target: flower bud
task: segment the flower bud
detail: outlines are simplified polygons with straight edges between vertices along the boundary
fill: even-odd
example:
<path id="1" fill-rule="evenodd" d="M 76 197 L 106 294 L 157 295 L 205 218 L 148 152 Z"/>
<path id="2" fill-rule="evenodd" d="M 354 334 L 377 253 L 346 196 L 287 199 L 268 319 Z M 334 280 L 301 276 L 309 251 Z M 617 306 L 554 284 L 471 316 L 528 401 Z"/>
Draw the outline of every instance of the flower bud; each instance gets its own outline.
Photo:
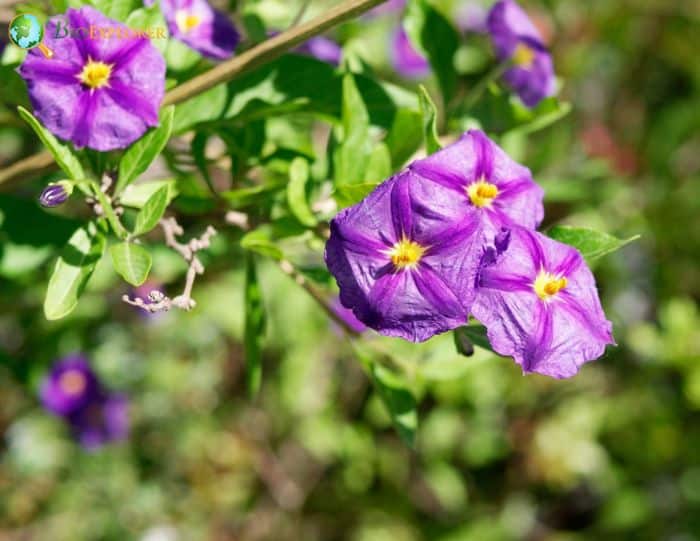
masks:
<path id="1" fill-rule="evenodd" d="M 63 180 L 55 183 L 50 183 L 42 192 L 39 198 L 39 202 L 43 207 L 52 208 L 63 204 L 71 196 L 73 189 L 73 183 L 67 180 Z"/>

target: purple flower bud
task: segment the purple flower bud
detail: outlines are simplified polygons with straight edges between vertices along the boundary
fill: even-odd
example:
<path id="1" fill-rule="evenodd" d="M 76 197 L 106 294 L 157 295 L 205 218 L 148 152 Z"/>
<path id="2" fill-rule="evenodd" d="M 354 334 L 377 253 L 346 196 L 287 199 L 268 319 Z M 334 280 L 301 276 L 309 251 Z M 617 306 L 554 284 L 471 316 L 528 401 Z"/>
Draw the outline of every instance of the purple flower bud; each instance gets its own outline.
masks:
<path id="1" fill-rule="evenodd" d="M 129 429 L 129 423 L 128 400 L 126 396 L 119 394 L 108 394 L 99 397 L 77 412 L 69 417 L 69 423 L 78 442 L 87 450 L 91 451 L 97 449 L 105 444 L 124 440 L 128 437 Z"/>
<path id="2" fill-rule="evenodd" d="M 328 38 L 321 36 L 317 36 L 308 40 L 297 49 L 298 52 L 309 55 L 328 63 L 336 66 L 339 65 L 342 57 L 342 48 L 334 41 Z"/>
<path id="3" fill-rule="evenodd" d="M 52 208 L 61 205 L 67 201 L 73 190 L 73 184 L 68 181 L 62 181 L 49 184 L 42 192 L 39 198 L 39 203 L 46 208 Z"/>
<path id="4" fill-rule="evenodd" d="M 73 354 L 58 360 L 53 367 L 41 386 L 40 395 L 42 403 L 47 410 L 57 415 L 64 416 L 75 414 L 98 397 L 101 391 L 99 383 L 86 358 L 80 354 Z"/>
<path id="5" fill-rule="evenodd" d="M 430 65 L 426 58 L 414 48 L 402 26 L 398 26 L 392 37 L 390 54 L 393 66 L 398 73 L 404 77 L 411 79 L 420 79 L 426 77 L 430 71 Z"/>

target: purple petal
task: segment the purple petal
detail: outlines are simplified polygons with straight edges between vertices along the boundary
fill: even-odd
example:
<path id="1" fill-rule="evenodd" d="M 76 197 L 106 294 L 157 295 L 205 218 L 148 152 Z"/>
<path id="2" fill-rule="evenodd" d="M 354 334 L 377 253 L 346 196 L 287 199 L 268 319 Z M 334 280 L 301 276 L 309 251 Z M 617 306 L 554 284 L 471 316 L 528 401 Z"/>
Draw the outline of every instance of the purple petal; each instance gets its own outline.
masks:
<path id="1" fill-rule="evenodd" d="M 490 139 L 480 130 L 471 130 L 472 139 L 476 156 L 476 163 L 473 177 L 477 179 L 483 178 L 487 180 L 492 179 L 494 162 L 493 147 L 494 146 Z"/>
<path id="2" fill-rule="evenodd" d="M 396 181 L 391 192 L 391 211 L 394 230 L 397 239 L 410 238 L 413 230 L 412 225 L 412 214 L 409 178 L 406 176 L 400 176 Z"/>
<path id="3" fill-rule="evenodd" d="M 426 58 L 414 48 L 403 27 L 399 26 L 393 34 L 391 41 L 391 57 L 394 68 L 401 75 L 410 79 L 420 79 L 426 77 L 430 71 L 430 65 Z"/>
<path id="4" fill-rule="evenodd" d="M 416 286 L 421 294 L 432 306 L 436 312 L 447 318 L 461 318 L 466 325 L 467 319 L 467 313 L 464 309 L 460 301 L 455 294 L 443 280 L 431 269 L 429 265 L 426 264 L 421 266 L 419 270 L 412 274 Z"/>

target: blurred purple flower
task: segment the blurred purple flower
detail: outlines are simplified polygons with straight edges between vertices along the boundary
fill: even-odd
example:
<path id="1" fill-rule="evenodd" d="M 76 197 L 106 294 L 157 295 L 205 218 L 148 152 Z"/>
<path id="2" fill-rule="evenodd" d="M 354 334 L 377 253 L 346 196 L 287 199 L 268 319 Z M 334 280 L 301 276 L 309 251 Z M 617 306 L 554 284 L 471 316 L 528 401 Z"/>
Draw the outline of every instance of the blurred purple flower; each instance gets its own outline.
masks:
<path id="1" fill-rule="evenodd" d="M 68 418 L 69 423 L 78 442 L 87 450 L 94 450 L 108 443 L 122 441 L 128 437 L 129 425 L 128 398 L 120 394 L 108 394 L 98 398 Z"/>
<path id="2" fill-rule="evenodd" d="M 471 214 L 460 217 L 442 215 L 442 210 L 453 208 L 451 191 L 419 177 L 410 171 L 404 171 L 384 182 L 362 201 L 338 214 L 331 222 L 331 236 L 326 246 L 325 262 L 339 285 L 342 305 L 351 309 L 361 322 L 383 334 L 418 342 L 464 324 L 475 294 L 475 281 L 483 240 L 478 222 Z"/>
<path id="3" fill-rule="evenodd" d="M 529 169 L 515 162 L 480 130 L 469 130 L 458 141 L 423 159 L 414 162 L 408 167 L 415 173 L 458 194 L 453 203 L 459 207 L 459 213 L 481 223 L 487 238 L 491 238 L 503 227 L 515 224 L 534 230 L 543 219 L 543 190 L 533 181 Z"/>
<path id="4" fill-rule="evenodd" d="M 68 181 L 60 181 L 58 182 L 49 184 L 41 193 L 39 199 L 39 203 L 46 208 L 52 208 L 60 205 L 66 202 L 70 196 L 73 190 L 73 184 Z"/>
<path id="5" fill-rule="evenodd" d="M 73 414 L 84 408 L 98 397 L 100 393 L 100 385 L 86 358 L 80 354 L 74 354 L 63 358 L 56 362 L 41 386 L 40 395 L 42 403 L 47 410 L 57 415 L 64 416 Z"/>
<path id="6" fill-rule="evenodd" d="M 46 25 L 44 42 L 54 53 L 54 58 L 48 59 L 37 49 L 30 50 L 18 71 L 27 82 L 30 98 L 35 114 L 48 129 L 60 138 L 72 141 L 77 148 L 88 147 L 102 152 L 126 147 L 141 136 L 150 127 L 158 125 L 158 111 L 164 94 L 165 80 L 165 62 L 159 51 L 144 37 L 136 37 L 126 26 L 106 17 L 96 10 L 88 6 L 77 9 L 68 9 L 65 16 L 51 17 Z M 121 38 L 86 39 L 67 36 L 66 24 L 73 28 L 109 28 L 121 34 Z"/>
<path id="7" fill-rule="evenodd" d="M 296 49 L 298 52 L 312 56 L 322 61 L 332 64 L 336 66 L 339 65 L 342 57 L 342 49 L 340 45 L 331 39 L 321 36 L 317 36 L 310 39 Z"/>
<path id="8" fill-rule="evenodd" d="M 362 333 L 367 330 L 367 326 L 357 319 L 352 310 L 344 307 L 339 298 L 335 298 L 331 305 L 331 308 L 336 315 L 351 329 L 357 333 Z M 339 327 L 336 323 L 335 327 Z"/>
<path id="9" fill-rule="evenodd" d="M 398 73 L 404 77 L 412 79 L 418 79 L 426 77 L 430 71 L 430 65 L 426 58 L 414 48 L 402 26 L 399 26 L 395 31 L 391 39 L 390 54 L 393 66 Z"/>
<path id="10" fill-rule="evenodd" d="M 396 13 L 403 10 L 406 4 L 406 0 L 389 0 L 374 8 L 366 13 L 366 16 L 369 17 L 379 16 L 383 15 Z"/>
<path id="11" fill-rule="evenodd" d="M 146 305 L 155 304 L 161 300 L 164 296 L 163 285 L 159 282 L 149 279 L 140 286 L 133 287 L 130 296 L 141 299 Z M 164 312 L 150 312 L 144 308 L 140 307 L 139 312 L 145 319 L 153 319 L 161 316 Z"/>
<path id="12" fill-rule="evenodd" d="M 488 12 L 484 6 L 477 2 L 471 1 L 460 3 L 456 15 L 456 23 L 458 28 L 465 32 L 483 33 L 487 31 L 487 22 Z"/>
<path id="13" fill-rule="evenodd" d="M 240 39 L 238 32 L 226 14 L 212 8 L 206 0 L 161 0 L 161 8 L 172 36 L 206 57 L 216 60 L 221 60 L 231 57 Z"/>
<path id="14" fill-rule="evenodd" d="M 557 378 L 565 378 L 575 375 L 582 364 L 600 357 L 604 352 L 607 344 L 614 344 L 611 323 L 606 320 L 598 295 L 594 278 L 579 252 L 571 247 L 524 228 L 514 227 L 508 232 L 502 232 L 498 238 L 500 246 L 487 249 L 485 261 L 478 280 L 479 287 L 472 311 L 474 316 L 486 326 L 489 340 L 495 351 L 502 355 L 513 356 L 525 373 L 535 372 Z"/>
<path id="15" fill-rule="evenodd" d="M 514 0 L 500 0 L 490 9 L 487 24 L 498 57 L 503 61 L 512 61 L 514 65 L 505 72 L 504 78 L 528 107 L 534 107 L 543 99 L 555 93 L 555 75 L 551 56 L 544 44 L 540 34 L 526 14 Z"/>

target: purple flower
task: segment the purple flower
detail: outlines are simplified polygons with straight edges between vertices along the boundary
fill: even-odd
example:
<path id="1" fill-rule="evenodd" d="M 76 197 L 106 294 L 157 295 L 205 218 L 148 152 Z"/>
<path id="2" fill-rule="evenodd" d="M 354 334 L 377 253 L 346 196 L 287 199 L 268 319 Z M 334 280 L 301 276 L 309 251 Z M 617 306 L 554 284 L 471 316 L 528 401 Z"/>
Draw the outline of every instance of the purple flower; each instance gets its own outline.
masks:
<path id="1" fill-rule="evenodd" d="M 64 416 L 76 413 L 96 398 L 100 393 L 99 383 L 86 358 L 78 353 L 63 358 L 56 362 L 41 387 L 40 392 L 41 401 L 46 409 L 54 414 Z"/>
<path id="2" fill-rule="evenodd" d="M 47 128 L 60 138 L 72 141 L 77 148 L 87 147 L 101 151 L 123 148 L 142 136 L 147 129 L 158 124 L 158 110 L 164 94 L 165 80 L 165 63 L 163 57 L 147 38 L 135 35 L 126 26 L 106 17 L 91 7 L 68 10 L 65 16 L 52 17 L 46 25 L 44 43 L 56 54 L 49 60 L 37 49 L 30 50 L 18 71 L 28 84 L 30 99 L 36 115 Z M 83 29 L 79 37 L 69 36 L 68 27 L 76 31 Z"/>
<path id="3" fill-rule="evenodd" d="M 94 450 L 108 443 L 124 440 L 128 437 L 129 425 L 128 400 L 123 394 L 108 394 L 95 399 L 85 407 L 73 414 L 68 419 L 72 430 L 79 443 L 87 450 Z"/>
<path id="4" fill-rule="evenodd" d="M 50 183 L 42 192 L 39 198 L 39 203 L 46 208 L 52 208 L 60 205 L 66 202 L 70 196 L 73 190 L 73 184 L 69 181 L 60 181 L 55 183 Z"/>
<path id="5" fill-rule="evenodd" d="M 557 378 L 569 377 L 575 374 L 581 365 L 602 355 L 607 344 L 614 344 L 611 322 L 607 321 L 599 300 L 594 278 L 579 252 L 573 248 L 521 227 L 515 227 L 499 236 L 500 246 L 487 251 L 485 261 L 478 280 L 479 286 L 477 297 L 472 309 L 473 315 L 487 327 L 489 340 L 495 351 L 502 355 L 513 356 L 525 373 L 535 372 Z"/>
<path id="6" fill-rule="evenodd" d="M 335 298 L 331 305 L 331 308 L 336 315 L 352 330 L 359 334 L 364 332 L 368 329 L 362 322 L 357 319 L 352 310 L 344 307 L 339 298 Z M 340 331 L 340 326 L 336 324 L 335 326 Z"/>
<path id="7" fill-rule="evenodd" d="M 317 36 L 308 40 L 297 49 L 298 52 L 312 56 L 318 59 L 336 66 L 339 65 L 342 57 L 342 48 L 334 41 L 328 38 L 321 36 Z"/>
<path id="8" fill-rule="evenodd" d="M 404 77 L 412 79 L 418 79 L 423 78 L 429 74 L 430 70 L 430 65 L 426 58 L 414 48 L 402 26 L 399 26 L 394 33 L 391 40 L 390 55 L 395 70 Z"/>
<path id="9" fill-rule="evenodd" d="M 468 1 L 460 4 L 456 16 L 456 22 L 459 29 L 466 32 L 482 33 L 487 31 L 487 12 L 482 4 L 472 1 Z"/>
<path id="10" fill-rule="evenodd" d="M 499 59 L 512 61 L 514 65 L 505 72 L 504 77 L 506 81 L 528 107 L 534 107 L 544 98 L 552 95 L 555 91 L 555 78 L 552 59 L 542 41 L 540 34 L 526 14 L 514 0 L 500 0 L 490 10 L 487 25 Z"/>
<path id="11" fill-rule="evenodd" d="M 366 16 L 370 18 L 375 16 L 379 16 L 388 14 L 392 14 L 403 10 L 406 4 L 406 0 L 389 0 L 385 2 L 367 12 Z"/>
<path id="12" fill-rule="evenodd" d="M 418 175 L 453 192 L 453 200 L 456 212 L 480 222 L 489 239 L 503 227 L 515 224 L 532 229 L 536 228 L 542 220 L 544 212 L 542 203 L 543 191 L 532 179 L 529 169 L 516 163 L 480 130 L 470 130 L 456 142 L 425 158 L 412 163 L 409 168 Z"/>
<path id="13" fill-rule="evenodd" d="M 216 60 L 221 60 L 231 57 L 239 41 L 240 37 L 231 20 L 223 13 L 214 9 L 204 0 L 161 0 L 161 8 L 172 36 L 206 57 Z"/>
<path id="14" fill-rule="evenodd" d="M 339 285 L 342 305 L 351 309 L 361 322 L 385 335 L 401 337 L 413 341 L 421 341 L 464 324 L 475 294 L 475 278 L 483 240 L 478 221 L 470 214 L 458 218 L 446 217 L 442 210 L 451 208 L 453 196 L 450 190 L 422 179 L 410 171 L 404 171 L 384 182 L 360 203 L 341 212 L 331 221 L 331 236 L 326 246 L 325 262 Z"/>

